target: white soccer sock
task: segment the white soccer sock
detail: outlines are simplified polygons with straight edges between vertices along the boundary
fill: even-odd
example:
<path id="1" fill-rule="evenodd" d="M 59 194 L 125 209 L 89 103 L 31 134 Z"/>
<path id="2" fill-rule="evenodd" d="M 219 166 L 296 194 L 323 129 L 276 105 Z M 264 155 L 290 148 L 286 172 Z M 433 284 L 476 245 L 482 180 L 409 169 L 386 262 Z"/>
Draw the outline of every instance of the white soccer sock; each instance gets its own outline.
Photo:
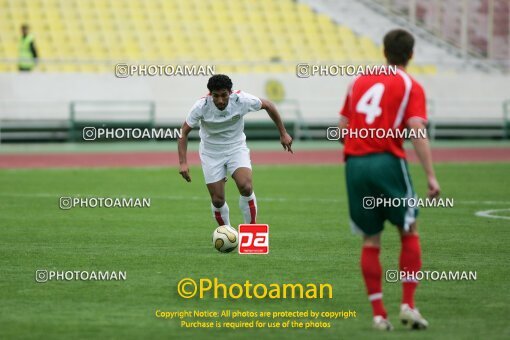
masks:
<path id="1" fill-rule="evenodd" d="M 239 201 L 239 206 L 243 215 L 245 224 L 256 224 L 257 206 L 256 197 L 254 192 L 248 197 L 246 197 L 241 195 Z"/>
<path id="2" fill-rule="evenodd" d="M 225 202 L 223 206 L 219 208 L 216 208 L 211 202 L 211 207 L 213 214 L 213 216 L 219 225 L 219 226 L 226 225 L 230 225 L 229 214 L 229 208 L 227 202 Z"/>

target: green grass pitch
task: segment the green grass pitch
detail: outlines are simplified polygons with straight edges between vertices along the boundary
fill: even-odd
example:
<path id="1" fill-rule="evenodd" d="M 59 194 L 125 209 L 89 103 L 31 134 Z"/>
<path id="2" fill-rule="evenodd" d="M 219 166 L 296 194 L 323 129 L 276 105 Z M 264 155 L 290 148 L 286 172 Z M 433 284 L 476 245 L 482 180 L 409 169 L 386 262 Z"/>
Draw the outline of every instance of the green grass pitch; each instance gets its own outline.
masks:
<path id="1" fill-rule="evenodd" d="M 210 210 L 208 197 L 200 167 L 192 167 L 193 183 L 185 183 L 174 168 L 134 169 L 82 169 L 0 170 L 0 338 L 60 338 L 64 339 L 99 338 L 199 338 L 234 339 L 271 338 L 276 339 L 319 338 L 323 339 L 384 337 L 393 339 L 407 337 L 409 332 L 397 322 L 401 288 L 397 283 L 384 283 L 385 304 L 396 329 L 392 334 L 375 334 L 371 327 L 371 314 L 359 268 L 360 239 L 349 231 L 343 166 L 258 166 L 254 165 L 254 184 L 259 206 L 259 222 L 270 224 L 270 255 L 242 256 L 235 253 L 221 255 L 211 246 L 211 234 L 215 226 Z M 412 334 L 415 339 L 489 338 L 510 338 L 508 279 L 510 275 L 510 225 L 508 220 L 476 217 L 475 211 L 509 208 L 510 164 L 437 164 L 436 168 L 444 196 L 456 199 L 453 209 L 421 209 L 419 223 L 423 252 L 423 270 L 477 270 L 477 281 L 423 281 L 417 292 L 417 306 L 430 323 L 430 329 Z M 330 329 L 278 329 L 206 330 L 181 328 L 178 320 L 157 319 L 154 314 L 157 309 L 168 311 L 191 310 L 247 310 L 256 311 L 305 310 L 326 311 L 357 310 L 358 318 L 332 321 Z M 219 279 L 222 283 L 271 282 L 332 283 L 335 297 L 331 300 L 263 300 L 183 299 L 176 294 L 177 281 L 186 277 Z M 146 209 L 77 208 L 67 211 L 58 209 L 58 197 L 67 195 L 151 197 L 151 207 Z M 44 284 L 35 282 L 35 269 L 62 270 L 127 270 L 127 281 L 112 282 L 52 281 Z M 382 258 L 384 269 L 397 269 L 400 247 L 397 232 L 387 224 L 383 239 Z M 230 206 L 232 224 L 241 223 L 237 194 L 233 180 L 227 182 L 227 200 Z M 415 187 L 420 197 L 425 196 L 426 186 L 421 169 L 413 164 L 411 170 Z"/>

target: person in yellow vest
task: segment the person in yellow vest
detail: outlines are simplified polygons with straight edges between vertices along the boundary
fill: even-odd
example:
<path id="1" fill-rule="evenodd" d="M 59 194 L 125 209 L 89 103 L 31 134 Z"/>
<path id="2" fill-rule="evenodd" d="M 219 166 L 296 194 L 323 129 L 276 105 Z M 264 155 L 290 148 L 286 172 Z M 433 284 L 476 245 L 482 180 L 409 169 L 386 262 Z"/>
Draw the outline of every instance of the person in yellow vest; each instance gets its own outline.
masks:
<path id="1" fill-rule="evenodd" d="M 25 24 L 21 26 L 22 36 L 20 40 L 19 47 L 19 58 L 18 67 L 19 71 L 31 71 L 35 66 L 38 58 L 37 51 L 35 47 L 34 38 L 29 32 L 29 26 Z"/>

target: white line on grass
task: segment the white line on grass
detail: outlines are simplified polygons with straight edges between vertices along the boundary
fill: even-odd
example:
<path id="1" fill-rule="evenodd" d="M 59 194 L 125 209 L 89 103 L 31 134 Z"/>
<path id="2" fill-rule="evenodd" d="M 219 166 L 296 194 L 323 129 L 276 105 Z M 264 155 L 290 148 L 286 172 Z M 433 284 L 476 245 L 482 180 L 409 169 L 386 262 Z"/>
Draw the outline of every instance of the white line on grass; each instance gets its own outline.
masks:
<path id="1" fill-rule="evenodd" d="M 0 196 L 11 197 L 49 197 L 53 198 L 66 197 L 98 197 L 102 196 L 107 197 L 133 197 L 137 195 L 113 194 L 104 195 L 98 194 L 91 195 L 87 194 L 61 194 L 39 193 L 0 193 Z M 278 202 L 296 202 L 294 201 L 305 202 L 338 203 L 345 202 L 345 200 L 337 199 L 329 199 L 319 198 L 315 199 L 311 198 L 292 198 L 294 199 L 279 197 L 281 198 L 273 197 L 268 197 L 258 198 L 257 196 L 257 201 Z M 199 196 L 179 196 L 173 195 L 157 196 L 151 195 L 150 198 L 153 199 L 180 200 L 207 201 L 211 200 L 207 195 Z"/>
<path id="2" fill-rule="evenodd" d="M 75 194 L 43 193 L 0 193 L 0 196 L 9 197 L 50 197 L 54 198 L 65 197 L 97 197 L 101 196 L 108 197 L 133 197 L 137 195 L 115 194 L 109 194 L 105 195 L 97 194 Z M 310 202 L 333 203 L 339 203 L 346 202 L 346 199 L 330 198 L 307 198 L 303 197 L 299 198 L 273 197 L 257 197 L 257 201 L 278 202 Z M 149 196 L 153 199 L 180 200 L 209 201 L 209 197 L 205 194 L 201 196 L 168 195 L 158 196 L 153 195 Z M 482 204 L 491 205 L 495 204 L 510 205 L 510 201 L 455 201 L 455 204 L 477 205 Z"/>
<path id="3" fill-rule="evenodd" d="M 510 204 L 510 201 L 462 201 L 459 203 L 466 204 L 499 204 L 503 204 L 507 205 Z"/>
<path id="4" fill-rule="evenodd" d="M 501 212 L 506 211 L 510 211 L 510 209 L 494 209 L 492 210 L 478 211 L 474 214 L 479 217 L 483 217 L 497 219 L 503 219 L 510 220 L 510 217 L 508 216 L 503 216 L 493 215 L 493 213 Z"/>

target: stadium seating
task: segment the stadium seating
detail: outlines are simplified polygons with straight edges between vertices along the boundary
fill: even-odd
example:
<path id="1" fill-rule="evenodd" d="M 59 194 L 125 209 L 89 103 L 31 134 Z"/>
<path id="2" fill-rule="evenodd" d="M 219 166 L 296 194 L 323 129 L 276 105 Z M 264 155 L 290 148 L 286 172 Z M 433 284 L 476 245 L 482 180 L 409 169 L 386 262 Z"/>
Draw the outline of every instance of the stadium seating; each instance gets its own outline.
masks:
<path id="1" fill-rule="evenodd" d="M 33 0 L 0 0 L 0 55 L 11 62 L 0 62 L 0 72 L 16 71 L 17 48 L 21 24 L 29 23 L 43 62 L 37 67 L 40 72 L 112 72 L 112 64 L 122 61 L 173 63 L 180 62 L 205 62 L 218 64 L 217 72 L 295 72 L 295 62 L 342 63 L 383 62 L 381 48 L 368 37 L 358 36 L 348 27 L 337 24 L 325 15 L 315 13 L 308 5 L 290 0 L 247 0 L 225 1 L 203 0 Z M 411 70 L 417 73 L 435 73 L 434 66 L 419 66 Z"/>
<path id="2" fill-rule="evenodd" d="M 489 11 L 489 0 L 472 0 L 466 2 L 467 28 L 467 46 L 469 50 L 483 56 L 499 60 L 508 60 L 510 53 L 510 43 L 508 39 L 510 27 L 509 22 L 510 2 L 503 0 L 492 0 L 493 6 L 492 38 L 493 42 L 492 50 L 489 52 L 488 30 L 490 18 Z M 441 38 L 456 46 L 461 48 L 461 22 L 464 10 L 462 1 L 454 0 L 433 1 L 425 0 L 415 0 L 416 10 L 416 21 L 421 25 Z M 381 4 L 390 6 L 393 11 L 407 16 L 409 12 L 409 0 L 395 0 L 391 2 L 384 0 L 375 0 Z"/>

